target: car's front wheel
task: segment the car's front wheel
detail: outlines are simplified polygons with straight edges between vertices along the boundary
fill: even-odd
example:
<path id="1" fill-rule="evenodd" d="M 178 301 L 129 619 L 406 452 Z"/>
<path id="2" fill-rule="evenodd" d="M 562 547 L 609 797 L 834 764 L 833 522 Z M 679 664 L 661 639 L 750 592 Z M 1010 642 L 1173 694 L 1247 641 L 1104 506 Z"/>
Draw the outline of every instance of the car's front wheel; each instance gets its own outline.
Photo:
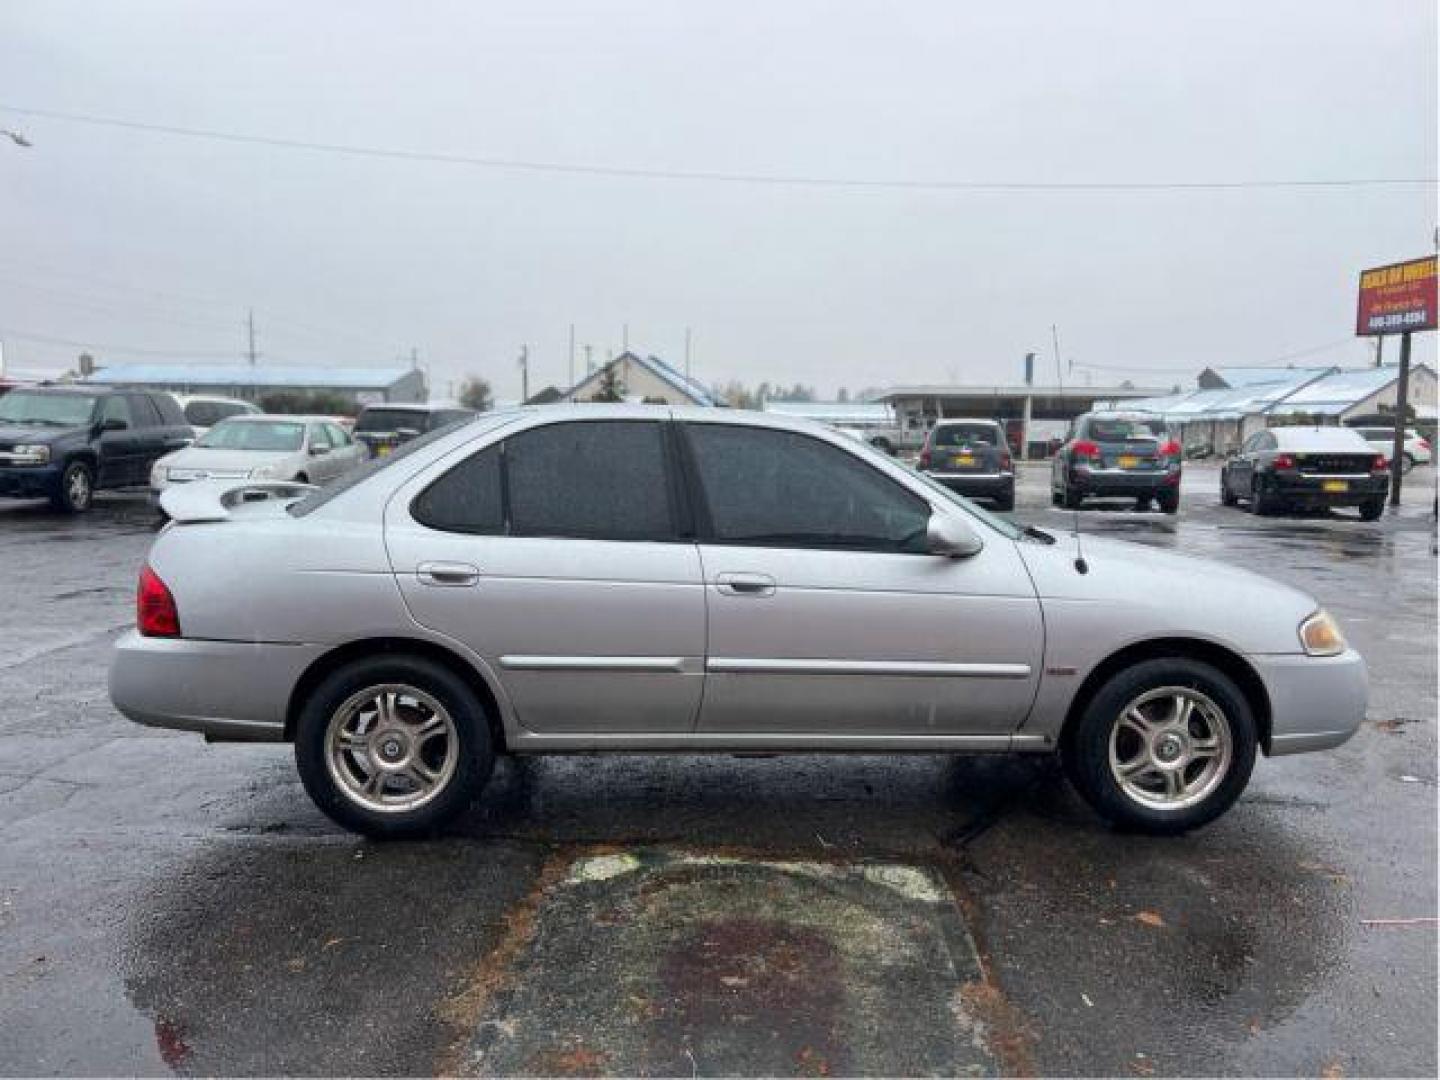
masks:
<path id="1" fill-rule="evenodd" d="M 68 513 L 81 513 L 90 509 L 94 495 L 94 472 L 88 464 L 82 461 L 74 461 L 66 466 L 61 476 L 59 485 L 51 499 L 52 504 L 58 509 Z"/>
<path id="2" fill-rule="evenodd" d="M 493 767 L 494 749 L 484 708 L 466 682 L 441 665 L 419 657 L 389 656 L 352 662 L 329 674 L 304 701 L 296 725 L 295 755 L 302 783 L 317 806 L 340 825 L 375 838 L 401 838 L 429 834 L 463 811 L 481 790 Z"/>
<path id="3" fill-rule="evenodd" d="M 1208 823 L 1228 809 L 1245 789 L 1254 763 L 1258 739 L 1254 715 L 1244 695 L 1226 675 L 1207 663 L 1179 657 L 1143 661 L 1116 674 L 1100 688 L 1066 734 L 1063 751 L 1067 774 L 1083 796 L 1101 816 L 1119 826 L 1157 834 L 1178 834 Z"/>

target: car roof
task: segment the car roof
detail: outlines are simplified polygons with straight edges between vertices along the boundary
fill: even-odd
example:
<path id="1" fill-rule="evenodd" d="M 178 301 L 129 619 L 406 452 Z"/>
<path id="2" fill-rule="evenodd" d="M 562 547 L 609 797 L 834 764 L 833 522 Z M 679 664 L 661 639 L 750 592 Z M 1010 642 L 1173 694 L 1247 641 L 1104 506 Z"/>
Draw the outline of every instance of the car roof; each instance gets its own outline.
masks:
<path id="1" fill-rule="evenodd" d="M 1283 426 L 1268 429 L 1276 439 L 1277 447 L 1282 449 L 1321 450 L 1369 449 L 1365 439 L 1355 429 L 1329 426 L 1315 427 L 1301 427 Z"/>
<path id="2" fill-rule="evenodd" d="M 84 386 L 69 384 L 33 384 L 13 386 L 8 392 L 13 393 L 20 391 L 35 392 L 46 394 L 95 397 L 129 388 Z"/>
<path id="3" fill-rule="evenodd" d="M 958 418 L 946 417 L 936 421 L 935 427 L 966 424 L 971 425 L 979 424 L 1000 427 L 1000 422 L 993 419 L 983 418 Z"/>
<path id="4" fill-rule="evenodd" d="M 334 423 L 334 417 L 316 415 L 277 414 L 259 413 L 261 414 L 239 414 L 224 418 L 218 423 L 292 422 L 297 423 L 325 422 Z"/>
<path id="5" fill-rule="evenodd" d="M 241 399 L 224 395 L 208 394 L 179 394 L 174 393 L 170 395 L 183 405 L 195 402 L 237 404 L 254 407 L 254 403 Z"/>
<path id="6" fill-rule="evenodd" d="M 457 402 L 433 402 L 415 403 L 393 402 L 370 403 L 363 407 L 362 412 L 390 410 L 421 411 L 426 412 L 460 410 L 474 413 L 476 410 Z"/>

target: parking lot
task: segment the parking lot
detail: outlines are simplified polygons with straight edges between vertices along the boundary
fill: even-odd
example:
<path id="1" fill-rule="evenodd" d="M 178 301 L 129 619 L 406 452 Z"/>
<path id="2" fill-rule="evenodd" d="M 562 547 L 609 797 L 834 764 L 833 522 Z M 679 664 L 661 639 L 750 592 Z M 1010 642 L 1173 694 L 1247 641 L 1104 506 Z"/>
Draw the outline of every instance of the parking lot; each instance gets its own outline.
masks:
<path id="1" fill-rule="evenodd" d="M 1262 761 L 1242 801 L 1215 825 L 1178 840 L 1117 834 L 1090 813 L 1047 759 L 846 756 L 564 757 L 502 761 L 487 795 L 444 838 L 382 846 L 339 831 L 310 805 L 285 746 L 208 746 L 196 736 L 137 728 L 109 707 L 104 682 L 111 642 L 132 620 L 134 580 L 156 526 L 143 496 L 102 495 L 89 515 L 63 518 L 41 503 L 0 502 L 6 612 L 0 635 L 0 1066 L 6 1073 L 721 1074 L 921 1073 L 1435 1075 L 1436 903 L 1436 595 L 1431 468 L 1410 474 L 1403 508 L 1369 524 L 1350 513 L 1267 519 L 1219 505 L 1216 466 L 1187 464 L 1179 516 L 1133 512 L 1122 504 L 1074 514 L 1051 509 L 1043 468 L 1026 468 L 1015 515 L 1044 527 L 1118 537 L 1238 564 L 1309 590 L 1338 617 L 1371 666 L 1370 716 L 1360 734 L 1338 751 Z"/>

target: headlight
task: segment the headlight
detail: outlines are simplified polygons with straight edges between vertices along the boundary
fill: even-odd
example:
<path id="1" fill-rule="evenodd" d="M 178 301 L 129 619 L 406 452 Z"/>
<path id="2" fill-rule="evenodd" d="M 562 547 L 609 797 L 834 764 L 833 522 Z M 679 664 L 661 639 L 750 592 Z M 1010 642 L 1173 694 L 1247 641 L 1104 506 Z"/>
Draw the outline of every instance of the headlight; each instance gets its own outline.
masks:
<path id="1" fill-rule="evenodd" d="M 1346 649 L 1346 641 L 1336 621 L 1326 611 L 1316 611 L 1299 625 L 1299 636 L 1305 652 L 1313 656 L 1328 656 L 1340 654 Z"/>
<path id="2" fill-rule="evenodd" d="M 26 464 L 41 465 L 49 463 L 51 459 L 51 447 L 47 444 L 23 444 L 15 446 L 12 452 L 17 464 Z"/>
<path id="3" fill-rule="evenodd" d="M 277 469 L 273 466 L 260 466 L 250 471 L 249 476 L 250 479 L 265 479 L 274 478 L 277 474 Z"/>

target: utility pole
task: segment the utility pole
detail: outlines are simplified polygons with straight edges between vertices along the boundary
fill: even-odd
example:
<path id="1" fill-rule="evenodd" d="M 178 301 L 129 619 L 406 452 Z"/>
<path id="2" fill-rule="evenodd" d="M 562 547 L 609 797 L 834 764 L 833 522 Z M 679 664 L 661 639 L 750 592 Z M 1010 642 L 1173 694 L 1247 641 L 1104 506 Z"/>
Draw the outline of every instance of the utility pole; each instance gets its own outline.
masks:
<path id="1" fill-rule="evenodd" d="M 1403 469 L 1403 461 L 1408 405 L 1408 388 L 1411 352 L 1411 332 L 1406 331 L 1401 336 L 1399 368 L 1399 383 L 1397 391 L 1394 434 L 1390 465 L 1391 473 L 1391 489 L 1390 504 L 1393 509 L 1400 506 Z"/>
<path id="2" fill-rule="evenodd" d="M 247 355 L 249 365 L 253 368 L 256 363 L 257 354 L 255 344 L 255 331 L 253 307 L 248 312 L 247 320 L 248 338 L 248 344 Z"/>
<path id="3" fill-rule="evenodd" d="M 685 329 L 684 373 L 688 381 L 691 376 L 692 331 L 688 326 Z"/>
<path id="4" fill-rule="evenodd" d="M 585 356 L 585 371 L 587 378 L 594 372 L 594 365 L 592 357 L 593 345 L 588 343 L 582 346 Z"/>
<path id="5" fill-rule="evenodd" d="M 522 389 L 522 396 L 521 403 L 523 404 L 529 399 L 528 386 L 528 345 L 521 344 L 518 365 L 521 371 Z"/>
<path id="6" fill-rule="evenodd" d="M 628 322 L 623 324 L 622 325 L 622 351 L 629 351 Z"/>
<path id="7" fill-rule="evenodd" d="M 1052 342 L 1057 374 L 1057 386 L 1063 389 L 1064 381 L 1060 357 L 1060 352 L 1058 342 L 1058 332 L 1057 325 L 1052 323 Z"/>
<path id="8" fill-rule="evenodd" d="M 575 386 L 575 326 L 573 322 L 569 324 L 568 349 L 568 380 L 571 387 Z"/>

